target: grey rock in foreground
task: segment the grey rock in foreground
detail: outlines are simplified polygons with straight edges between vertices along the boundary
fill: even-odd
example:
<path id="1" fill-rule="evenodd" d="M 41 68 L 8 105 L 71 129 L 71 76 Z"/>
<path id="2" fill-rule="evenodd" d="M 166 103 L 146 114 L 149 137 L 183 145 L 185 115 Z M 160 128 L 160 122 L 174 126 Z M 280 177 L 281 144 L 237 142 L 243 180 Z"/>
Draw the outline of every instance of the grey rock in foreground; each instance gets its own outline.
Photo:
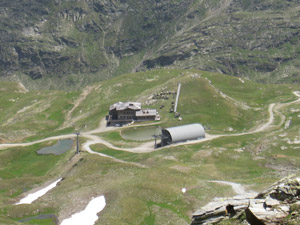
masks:
<path id="1" fill-rule="evenodd" d="M 266 191 L 262 192 L 255 196 L 253 194 L 236 196 L 232 198 L 217 198 L 213 201 L 194 213 L 191 225 L 206 224 L 217 224 L 229 220 L 235 224 L 249 224 L 254 225 L 267 224 L 297 224 L 300 220 L 300 178 L 294 177 L 286 178 L 274 184 L 268 189 Z"/>

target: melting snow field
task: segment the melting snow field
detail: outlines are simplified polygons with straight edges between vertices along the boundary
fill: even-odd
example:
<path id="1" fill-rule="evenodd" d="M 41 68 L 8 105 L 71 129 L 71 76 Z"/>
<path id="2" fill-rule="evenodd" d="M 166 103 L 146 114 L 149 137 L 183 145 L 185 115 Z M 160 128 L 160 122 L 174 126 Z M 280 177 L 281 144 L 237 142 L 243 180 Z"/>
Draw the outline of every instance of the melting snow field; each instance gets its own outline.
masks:
<path id="1" fill-rule="evenodd" d="M 40 197 L 44 195 L 49 191 L 54 188 L 57 184 L 57 183 L 61 181 L 62 178 L 59 179 L 52 183 L 48 186 L 34 193 L 30 194 L 29 194 L 24 198 L 22 199 L 17 203 L 14 205 L 25 204 L 30 204 L 34 201 L 38 199 Z"/>
<path id="2" fill-rule="evenodd" d="M 72 215 L 71 217 L 62 221 L 61 225 L 83 225 L 81 224 L 88 225 L 94 225 L 94 224 L 98 219 L 97 213 L 98 213 L 103 210 L 106 205 L 105 198 L 103 195 L 102 196 L 92 199 L 83 211 L 77 213 Z"/>

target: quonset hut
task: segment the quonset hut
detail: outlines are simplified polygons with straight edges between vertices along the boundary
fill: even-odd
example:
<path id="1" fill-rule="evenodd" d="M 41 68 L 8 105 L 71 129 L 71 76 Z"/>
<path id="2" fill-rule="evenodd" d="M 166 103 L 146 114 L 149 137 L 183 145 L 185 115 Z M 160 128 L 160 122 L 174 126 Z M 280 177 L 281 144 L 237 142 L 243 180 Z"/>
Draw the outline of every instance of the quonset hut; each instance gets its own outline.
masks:
<path id="1" fill-rule="evenodd" d="M 161 147 L 172 144 L 180 142 L 183 142 L 191 140 L 201 139 L 205 138 L 205 131 L 202 125 L 198 123 L 194 123 L 196 124 L 188 124 L 186 125 L 162 129 L 161 142 Z"/>

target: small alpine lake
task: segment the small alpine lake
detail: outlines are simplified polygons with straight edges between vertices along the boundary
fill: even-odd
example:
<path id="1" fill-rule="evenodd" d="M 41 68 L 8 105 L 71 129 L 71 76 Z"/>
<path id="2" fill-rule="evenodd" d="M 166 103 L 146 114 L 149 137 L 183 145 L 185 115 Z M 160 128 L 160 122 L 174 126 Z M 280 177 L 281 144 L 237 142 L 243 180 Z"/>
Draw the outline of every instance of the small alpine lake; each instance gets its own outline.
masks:
<path id="1" fill-rule="evenodd" d="M 60 140 L 55 144 L 51 146 L 43 148 L 37 151 L 38 154 L 43 155 L 52 154 L 56 155 L 60 155 L 66 152 L 71 149 L 73 144 L 73 140 L 69 139 L 64 139 L 66 140 Z"/>

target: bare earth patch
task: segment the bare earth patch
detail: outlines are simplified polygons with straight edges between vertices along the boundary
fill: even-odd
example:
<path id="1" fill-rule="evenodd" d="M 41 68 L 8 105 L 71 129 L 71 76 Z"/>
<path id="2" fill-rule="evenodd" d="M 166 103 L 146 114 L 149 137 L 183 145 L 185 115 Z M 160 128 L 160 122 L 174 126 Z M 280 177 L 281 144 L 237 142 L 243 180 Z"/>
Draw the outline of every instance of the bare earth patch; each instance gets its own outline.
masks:
<path id="1" fill-rule="evenodd" d="M 185 166 L 178 165 L 174 166 L 173 166 L 169 168 L 174 169 L 178 171 L 187 173 L 188 172 L 192 169 L 190 168 Z"/>
<path id="2" fill-rule="evenodd" d="M 213 151 L 201 150 L 200 151 L 194 154 L 192 158 L 195 159 L 200 159 L 211 156 L 212 152 Z"/>
<path id="3" fill-rule="evenodd" d="M 287 156 L 286 155 L 278 154 L 274 156 L 276 156 L 276 158 L 287 158 Z"/>

